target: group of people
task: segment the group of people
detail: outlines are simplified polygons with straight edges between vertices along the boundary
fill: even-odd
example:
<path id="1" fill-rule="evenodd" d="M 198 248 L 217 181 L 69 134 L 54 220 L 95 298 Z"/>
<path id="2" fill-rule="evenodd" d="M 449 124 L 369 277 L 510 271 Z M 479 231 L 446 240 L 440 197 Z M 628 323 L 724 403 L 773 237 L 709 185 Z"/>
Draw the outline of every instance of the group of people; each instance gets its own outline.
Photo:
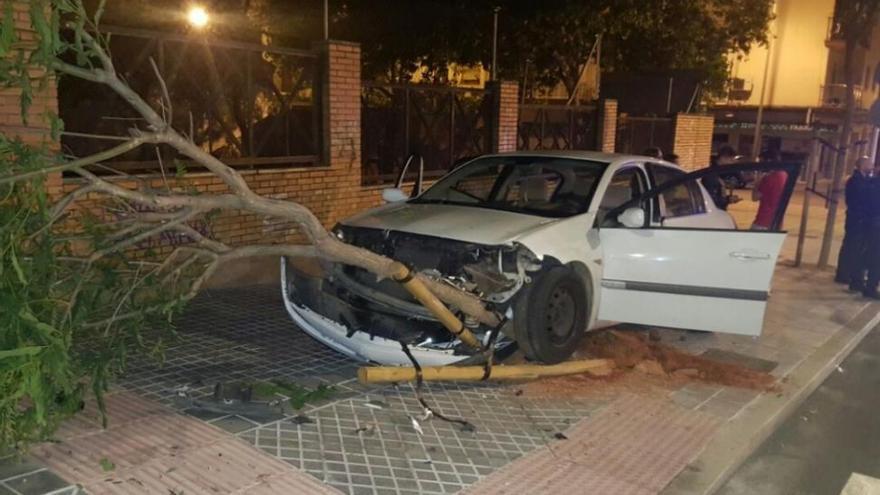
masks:
<path id="1" fill-rule="evenodd" d="M 880 168 L 875 169 L 874 164 L 870 158 L 864 157 L 857 160 L 853 173 L 846 183 L 845 193 L 846 207 L 845 233 L 839 256 L 835 282 L 848 284 L 850 291 L 860 292 L 866 297 L 873 299 L 880 299 L 878 288 L 880 284 Z"/>

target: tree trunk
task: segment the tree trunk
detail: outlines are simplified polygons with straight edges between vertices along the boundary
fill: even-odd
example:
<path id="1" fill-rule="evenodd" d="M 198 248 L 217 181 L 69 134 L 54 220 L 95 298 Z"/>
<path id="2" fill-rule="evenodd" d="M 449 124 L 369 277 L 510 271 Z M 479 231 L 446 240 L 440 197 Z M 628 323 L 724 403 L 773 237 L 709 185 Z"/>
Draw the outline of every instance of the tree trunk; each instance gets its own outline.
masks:
<path id="1" fill-rule="evenodd" d="M 855 95 L 853 65 L 855 52 L 858 40 L 849 38 L 845 41 L 844 66 L 844 77 L 846 88 L 845 115 L 838 144 L 838 152 L 835 163 L 829 205 L 818 265 L 822 269 L 828 265 L 834 233 L 837 209 L 840 198 L 840 194 L 850 149 L 850 140 L 855 109 Z"/>

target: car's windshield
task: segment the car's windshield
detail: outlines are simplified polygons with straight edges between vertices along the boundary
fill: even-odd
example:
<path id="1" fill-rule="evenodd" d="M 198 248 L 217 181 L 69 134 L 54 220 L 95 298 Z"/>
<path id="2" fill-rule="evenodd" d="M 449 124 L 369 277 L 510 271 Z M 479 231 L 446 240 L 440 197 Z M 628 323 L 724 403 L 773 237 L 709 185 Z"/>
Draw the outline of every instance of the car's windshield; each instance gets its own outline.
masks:
<path id="1" fill-rule="evenodd" d="M 495 156 L 478 159 L 465 165 L 443 178 L 412 202 L 417 203 L 437 203 L 497 209 L 553 217 L 566 217 L 586 212 L 588 208 L 596 186 L 608 163 L 586 160 L 540 156 Z"/>

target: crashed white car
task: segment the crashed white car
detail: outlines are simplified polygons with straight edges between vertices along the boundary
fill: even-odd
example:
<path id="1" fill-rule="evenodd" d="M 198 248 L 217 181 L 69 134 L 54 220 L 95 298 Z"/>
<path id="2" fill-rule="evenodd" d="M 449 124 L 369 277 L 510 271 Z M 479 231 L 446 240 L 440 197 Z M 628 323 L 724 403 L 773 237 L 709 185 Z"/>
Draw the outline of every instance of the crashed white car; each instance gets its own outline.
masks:
<path id="1" fill-rule="evenodd" d="M 333 231 L 340 239 L 403 262 L 415 270 L 477 295 L 508 321 L 496 346 L 502 350 L 515 341 L 531 360 L 553 363 L 569 358 L 586 330 L 612 321 L 750 335 L 760 334 L 774 266 L 786 234 L 778 229 L 796 179 L 797 165 L 776 164 L 777 168 L 787 168 L 788 178 L 771 230 L 739 230 L 728 213 L 717 208 L 700 182 L 710 169 L 688 175 L 673 164 L 644 157 L 577 151 L 573 152 L 524 152 L 483 156 L 460 166 L 413 199 L 392 188 L 383 196 L 392 202 L 342 221 Z M 387 364 L 410 364 L 399 343 L 406 342 L 421 365 L 440 365 L 465 360 L 476 353 L 452 336 L 426 309 L 413 300 L 399 284 L 347 265 L 324 264 L 322 273 L 305 272 L 282 259 L 282 288 L 286 307 L 297 325 L 321 342 L 356 359 Z M 466 326 L 485 342 L 491 329 L 461 314 Z M 725 167 L 763 171 L 774 166 L 750 164 Z"/>

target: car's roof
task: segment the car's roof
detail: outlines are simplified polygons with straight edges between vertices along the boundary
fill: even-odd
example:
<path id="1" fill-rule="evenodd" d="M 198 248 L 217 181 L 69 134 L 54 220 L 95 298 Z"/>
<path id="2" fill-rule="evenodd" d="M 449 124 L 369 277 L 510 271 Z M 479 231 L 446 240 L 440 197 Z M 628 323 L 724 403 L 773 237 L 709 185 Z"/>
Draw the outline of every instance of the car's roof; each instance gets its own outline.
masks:
<path id="1" fill-rule="evenodd" d="M 637 155 L 613 153 L 583 150 L 538 150 L 534 151 L 523 151 L 507 152 L 491 154 L 485 156 L 541 156 L 565 158 L 589 160 L 610 163 L 632 161 L 643 161 L 647 160 L 672 166 L 677 167 L 675 164 L 656 159 L 656 158 Z"/>

